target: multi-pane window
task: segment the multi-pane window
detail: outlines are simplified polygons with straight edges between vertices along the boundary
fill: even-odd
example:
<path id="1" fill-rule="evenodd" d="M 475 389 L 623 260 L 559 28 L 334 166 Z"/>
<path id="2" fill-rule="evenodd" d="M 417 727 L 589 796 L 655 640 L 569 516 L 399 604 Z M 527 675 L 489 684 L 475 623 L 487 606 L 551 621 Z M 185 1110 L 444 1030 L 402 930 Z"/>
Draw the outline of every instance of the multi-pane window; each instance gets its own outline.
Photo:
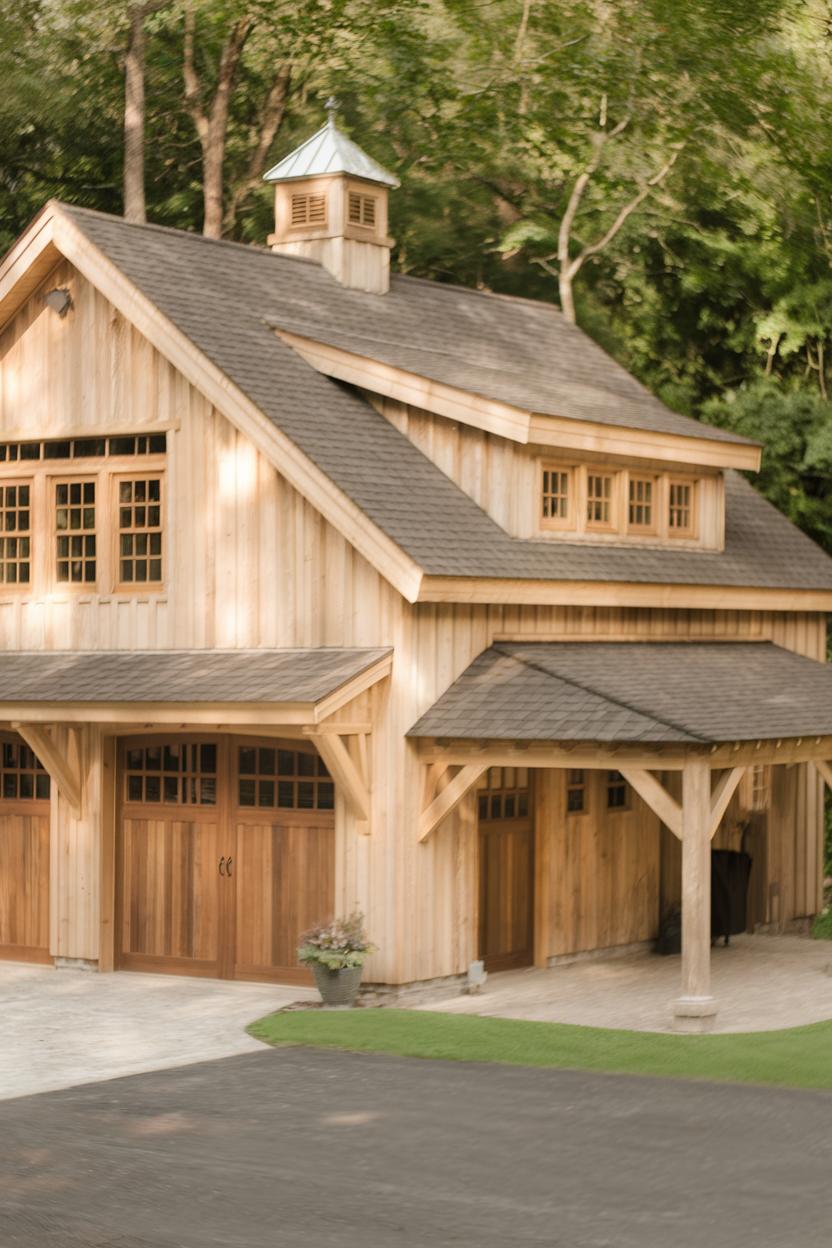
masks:
<path id="1" fill-rule="evenodd" d="M 327 219 L 325 194 L 293 194 L 291 198 L 291 225 L 295 227 L 307 225 L 325 225 Z"/>
<path id="2" fill-rule="evenodd" d="M 587 796 L 586 773 L 583 769 L 568 769 L 566 787 L 566 809 L 568 814 L 586 813 L 587 808 Z"/>
<path id="3" fill-rule="evenodd" d="M 673 481 L 669 482 L 668 505 L 668 527 L 671 534 L 690 534 L 693 529 L 693 482 Z"/>
<path id="4" fill-rule="evenodd" d="M 542 515 L 544 522 L 564 522 L 569 519 L 570 511 L 570 498 L 571 474 L 570 470 L 548 469 L 543 469 L 542 496 Z"/>
<path id="5" fill-rule="evenodd" d="M 126 801 L 138 803 L 215 806 L 217 801 L 217 747 L 215 743 L 164 742 L 166 743 L 127 748 L 125 769 Z"/>
<path id="6" fill-rule="evenodd" d="M 618 810 L 627 809 L 629 803 L 628 798 L 628 786 L 622 775 L 616 770 L 609 770 L 607 774 L 607 809 L 612 810 Z"/>
<path id="7" fill-rule="evenodd" d="M 48 800 L 50 795 L 50 779 L 42 765 L 29 747 L 21 742 L 3 740 L 0 744 L 0 794 L 4 800 Z"/>
<path id="8" fill-rule="evenodd" d="M 166 449 L 166 435 L 162 433 L 146 435 L 119 435 L 111 437 L 93 437 L 70 439 L 61 439 L 23 443 L 0 443 L 0 463 L 10 463 L 24 461 L 55 460 L 103 457 L 107 455 L 139 455 L 164 453 Z"/>
<path id="9" fill-rule="evenodd" d="M 162 481 L 160 476 L 135 478 L 123 478 L 118 480 L 118 537 L 119 581 L 124 584 L 160 583 L 162 578 Z"/>
<path id="10" fill-rule="evenodd" d="M 75 480 L 55 483 L 56 576 L 58 583 L 89 584 L 96 582 L 96 482 L 89 480 Z"/>
<path id="11" fill-rule="evenodd" d="M 478 815 L 481 820 L 505 820 L 529 817 L 530 800 L 528 770 L 524 768 L 491 768 L 487 775 L 485 787 L 480 789 L 478 795 Z"/>
<path id="12" fill-rule="evenodd" d="M 607 528 L 611 526 L 613 518 L 612 514 L 614 477 L 609 474 L 587 473 L 587 523 L 588 527 L 597 526 Z"/>
<path id="13" fill-rule="evenodd" d="M 348 220 L 350 224 L 358 225 L 373 228 L 376 223 L 376 200 L 374 196 L 362 194 L 357 192 L 349 192 L 348 199 Z"/>
<path id="14" fill-rule="evenodd" d="M 331 811 L 334 807 L 334 784 L 321 757 L 315 753 L 274 747 L 244 746 L 238 749 L 238 803 L 240 807 L 278 809 Z"/>
<path id="15" fill-rule="evenodd" d="M 654 482 L 652 478 L 639 477 L 631 475 L 629 479 L 629 502 L 628 519 L 630 528 L 648 530 L 653 528 L 654 522 Z"/>
<path id="16" fill-rule="evenodd" d="M 31 486 L 29 482 L 12 481 L 0 484 L 0 584 L 29 584 L 31 577 Z"/>

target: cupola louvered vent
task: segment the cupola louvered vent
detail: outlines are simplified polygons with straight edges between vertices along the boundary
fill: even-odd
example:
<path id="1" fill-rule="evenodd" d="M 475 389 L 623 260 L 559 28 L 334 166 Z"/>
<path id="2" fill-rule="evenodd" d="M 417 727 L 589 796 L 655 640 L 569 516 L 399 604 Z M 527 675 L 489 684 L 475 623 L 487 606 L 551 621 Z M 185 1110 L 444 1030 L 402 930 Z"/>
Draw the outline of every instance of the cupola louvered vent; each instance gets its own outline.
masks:
<path id="1" fill-rule="evenodd" d="M 327 220 L 326 203 L 326 196 L 322 194 L 293 194 L 291 201 L 291 223 L 293 227 L 309 225 L 325 225 Z"/>
<path id="2" fill-rule="evenodd" d="M 349 223 L 374 229 L 376 222 L 376 197 L 355 192 L 350 192 L 348 199 L 348 217 Z"/>

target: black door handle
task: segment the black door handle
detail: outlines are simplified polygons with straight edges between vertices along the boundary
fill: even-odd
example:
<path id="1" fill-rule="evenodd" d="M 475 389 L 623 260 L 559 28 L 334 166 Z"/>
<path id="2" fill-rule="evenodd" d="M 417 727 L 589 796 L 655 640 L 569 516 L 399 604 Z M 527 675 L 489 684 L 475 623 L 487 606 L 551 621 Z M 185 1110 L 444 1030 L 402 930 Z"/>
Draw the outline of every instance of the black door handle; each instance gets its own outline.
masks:
<path id="1" fill-rule="evenodd" d="M 218 870 L 220 875 L 225 875 L 224 868 L 226 860 L 224 856 L 219 859 Z"/>
<path id="2" fill-rule="evenodd" d="M 233 858 L 229 856 L 226 863 L 226 873 L 229 878 L 233 877 L 232 876 L 232 868 Z"/>

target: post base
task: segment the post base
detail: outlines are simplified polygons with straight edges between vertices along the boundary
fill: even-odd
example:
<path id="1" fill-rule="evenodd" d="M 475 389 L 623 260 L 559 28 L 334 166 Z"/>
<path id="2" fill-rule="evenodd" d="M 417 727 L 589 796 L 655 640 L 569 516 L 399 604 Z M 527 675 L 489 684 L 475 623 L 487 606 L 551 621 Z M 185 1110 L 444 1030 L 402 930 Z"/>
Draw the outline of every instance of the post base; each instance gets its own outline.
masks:
<path id="1" fill-rule="evenodd" d="M 714 997 L 683 997 L 676 1000 L 673 1006 L 673 1022 L 675 1030 L 690 1033 L 704 1033 L 712 1030 L 718 1009 L 718 1003 Z"/>

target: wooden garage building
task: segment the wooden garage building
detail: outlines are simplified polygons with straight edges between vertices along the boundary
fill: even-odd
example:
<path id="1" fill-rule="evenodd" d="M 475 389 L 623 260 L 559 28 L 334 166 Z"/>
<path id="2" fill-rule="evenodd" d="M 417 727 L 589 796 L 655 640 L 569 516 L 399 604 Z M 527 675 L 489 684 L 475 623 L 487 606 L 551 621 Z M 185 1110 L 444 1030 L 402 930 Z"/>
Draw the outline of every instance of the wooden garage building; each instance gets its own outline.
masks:
<path id="1" fill-rule="evenodd" d="M 4 259 L 0 277 L 0 954 L 55 963 L 290 981 L 301 978 L 294 947 L 311 921 L 361 906 L 377 947 L 367 978 L 388 988 L 461 978 L 480 956 L 494 970 L 632 948 L 655 938 L 663 913 L 683 902 L 682 1020 L 713 1016 L 708 974 L 710 846 L 746 844 L 754 859 L 749 924 L 779 931 L 816 913 L 822 901 L 823 780 L 832 781 L 832 682 L 824 666 L 832 561 L 760 497 L 742 474 L 758 470 L 761 447 L 669 411 L 552 306 L 389 275 L 387 196 L 395 182 L 330 123 L 266 175 L 276 188 L 276 228 L 267 248 L 239 246 L 50 202 Z"/>

